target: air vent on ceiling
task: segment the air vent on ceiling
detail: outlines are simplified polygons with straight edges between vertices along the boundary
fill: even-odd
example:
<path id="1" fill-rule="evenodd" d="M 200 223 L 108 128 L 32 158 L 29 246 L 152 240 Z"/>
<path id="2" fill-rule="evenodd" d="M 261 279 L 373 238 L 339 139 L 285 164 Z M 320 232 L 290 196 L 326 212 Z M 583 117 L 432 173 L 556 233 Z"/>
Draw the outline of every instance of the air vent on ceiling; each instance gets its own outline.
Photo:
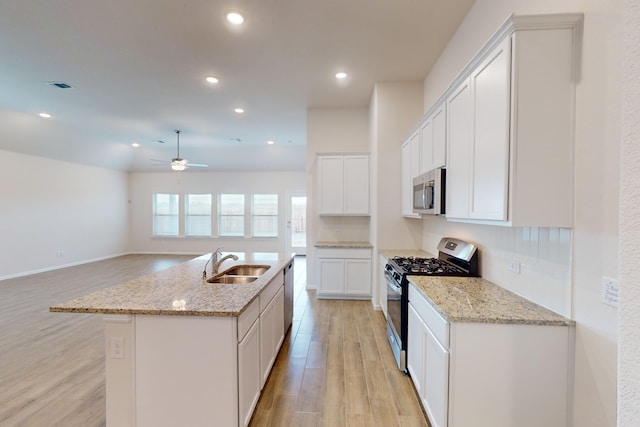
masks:
<path id="1" fill-rule="evenodd" d="M 73 86 L 63 82 L 48 82 L 49 85 L 55 87 L 62 89 L 66 89 L 73 88 Z"/>

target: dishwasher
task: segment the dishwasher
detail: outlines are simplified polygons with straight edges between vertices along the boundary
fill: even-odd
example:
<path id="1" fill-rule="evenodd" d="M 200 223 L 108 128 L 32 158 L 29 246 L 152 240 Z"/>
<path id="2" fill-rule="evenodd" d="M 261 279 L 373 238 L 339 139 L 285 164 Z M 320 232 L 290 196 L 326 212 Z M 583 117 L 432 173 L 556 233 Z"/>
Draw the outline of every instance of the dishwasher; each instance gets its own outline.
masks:
<path id="1" fill-rule="evenodd" d="M 284 296 L 285 300 L 284 305 L 284 331 L 286 335 L 286 333 L 292 324 L 293 314 L 294 272 L 293 263 L 293 259 L 284 269 Z"/>

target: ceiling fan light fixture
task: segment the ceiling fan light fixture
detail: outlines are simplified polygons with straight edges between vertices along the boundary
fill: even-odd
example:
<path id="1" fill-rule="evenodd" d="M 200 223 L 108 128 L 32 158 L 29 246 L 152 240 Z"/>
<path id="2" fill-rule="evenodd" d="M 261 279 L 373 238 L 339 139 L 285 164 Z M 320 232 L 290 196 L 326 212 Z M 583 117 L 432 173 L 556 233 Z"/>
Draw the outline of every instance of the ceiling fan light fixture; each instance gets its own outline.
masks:
<path id="1" fill-rule="evenodd" d="M 186 166 L 186 162 L 183 160 L 173 160 L 171 163 L 171 169 L 177 171 L 181 171 L 185 170 Z"/>

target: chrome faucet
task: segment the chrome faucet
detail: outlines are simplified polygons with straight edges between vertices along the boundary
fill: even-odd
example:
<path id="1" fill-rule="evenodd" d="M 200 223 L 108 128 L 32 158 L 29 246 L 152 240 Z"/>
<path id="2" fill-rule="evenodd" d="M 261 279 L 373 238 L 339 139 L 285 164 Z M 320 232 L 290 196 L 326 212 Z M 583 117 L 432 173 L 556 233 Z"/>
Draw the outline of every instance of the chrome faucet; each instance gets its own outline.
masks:
<path id="1" fill-rule="evenodd" d="M 222 255 L 221 250 L 223 246 L 220 246 L 214 251 L 209 259 L 205 265 L 203 271 L 203 278 L 207 278 L 206 269 L 207 267 L 210 262 L 213 262 L 212 267 L 212 274 L 215 274 L 217 270 L 216 263 L 218 263 L 218 255 Z M 218 266 L 219 268 L 219 263 Z"/>
<path id="2" fill-rule="evenodd" d="M 231 258 L 235 261 L 237 261 L 239 257 L 233 254 L 228 254 L 215 262 L 213 265 L 212 270 L 212 275 L 218 274 L 218 270 L 221 263 L 227 259 Z"/>

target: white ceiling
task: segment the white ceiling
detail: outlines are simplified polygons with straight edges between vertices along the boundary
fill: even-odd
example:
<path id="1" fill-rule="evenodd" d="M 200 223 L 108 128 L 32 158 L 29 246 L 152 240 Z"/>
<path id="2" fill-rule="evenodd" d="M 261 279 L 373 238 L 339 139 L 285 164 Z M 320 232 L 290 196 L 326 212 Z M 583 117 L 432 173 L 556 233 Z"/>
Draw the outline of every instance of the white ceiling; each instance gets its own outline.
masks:
<path id="1" fill-rule="evenodd" d="M 180 129 L 181 157 L 210 166 L 206 170 L 305 170 L 306 110 L 312 108 L 367 107 L 375 82 L 387 81 L 422 80 L 471 6 L 474 0 L 59 0 L 1 0 L 0 5 L 0 149 L 129 171 L 166 170 L 152 165 L 150 158 L 170 160 L 176 153 L 176 129 Z M 228 8 L 242 11 L 247 19 L 241 28 L 232 28 L 223 18 Z M 345 82 L 339 85 L 333 75 L 338 71 L 350 73 Z M 73 89 L 57 89 L 46 82 L 59 81 L 72 85 Z M 214 87 L 203 80 L 210 74 L 221 80 Z M 45 110 L 54 116 L 46 120 L 37 115 Z M 238 106 L 247 110 L 242 116 L 232 112 Z M 142 145 L 134 150 L 132 143 Z"/>

